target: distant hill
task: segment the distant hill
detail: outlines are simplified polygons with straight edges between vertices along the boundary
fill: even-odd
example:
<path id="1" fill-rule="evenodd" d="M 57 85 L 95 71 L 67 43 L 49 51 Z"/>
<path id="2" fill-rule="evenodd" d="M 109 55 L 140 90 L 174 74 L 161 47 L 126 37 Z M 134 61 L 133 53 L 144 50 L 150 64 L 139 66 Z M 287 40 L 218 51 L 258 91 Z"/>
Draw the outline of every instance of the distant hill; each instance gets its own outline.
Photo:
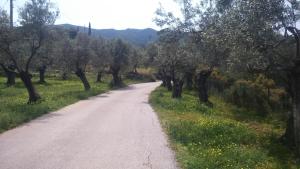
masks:
<path id="1" fill-rule="evenodd" d="M 127 29 L 123 30 L 107 29 L 92 29 L 92 36 L 100 36 L 106 39 L 110 39 L 119 38 L 133 44 L 140 46 L 145 46 L 150 43 L 156 41 L 158 38 L 157 31 L 153 29 L 149 28 L 145 29 Z M 56 26 L 61 26 L 66 29 L 75 29 L 75 30 L 79 29 L 80 32 L 87 32 L 89 28 L 85 27 L 68 24 L 61 24 L 63 25 L 58 25 Z"/>

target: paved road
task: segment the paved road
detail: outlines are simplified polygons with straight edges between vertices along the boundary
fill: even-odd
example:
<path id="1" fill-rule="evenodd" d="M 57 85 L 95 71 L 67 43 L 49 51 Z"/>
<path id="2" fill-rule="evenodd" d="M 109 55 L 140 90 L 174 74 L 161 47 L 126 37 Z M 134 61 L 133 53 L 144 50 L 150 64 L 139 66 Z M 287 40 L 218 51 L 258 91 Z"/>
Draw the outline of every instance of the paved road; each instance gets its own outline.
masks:
<path id="1" fill-rule="evenodd" d="M 143 84 L 132 85 L 125 89 L 114 91 L 91 98 L 66 107 L 61 110 L 46 115 L 22 126 L 4 133 L 0 135 L 0 169 L 177 169 L 173 153 L 168 146 L 166 137 L 162 130 L 157 117 L 148 103 L 148 99 L 149 93 L 157 87 L 160 83 L 147 83 Z"/>

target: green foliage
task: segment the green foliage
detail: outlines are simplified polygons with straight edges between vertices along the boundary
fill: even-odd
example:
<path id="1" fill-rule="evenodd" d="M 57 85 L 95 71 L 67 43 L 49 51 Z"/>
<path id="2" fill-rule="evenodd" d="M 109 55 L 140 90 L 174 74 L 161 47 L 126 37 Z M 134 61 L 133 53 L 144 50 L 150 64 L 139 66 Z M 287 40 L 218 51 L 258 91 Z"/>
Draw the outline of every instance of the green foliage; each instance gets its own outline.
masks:
<path id="1" fill-rule="evenodd" d="M 135 81 L 138 82 L 155 82 L 156 80 L 155 75 L 154 77 L 152 70 L 150 69 L 140 68 L 136 71 L 138 72 L 129 72 L 126 74 L 126 78 L 129 80 Z"/>
<path id="2" fill-rule="evenodd" d="M 129 61 L 130 44 L 129 46 L 129 44 L 125 42 L 120 39 L 118 39 L 116 40 L 111 42 L 109 50 L 111 58 L 111 61 L 110 66 L 120 67 L 123 66 L 127 65 Z"/>
<path id="3" fill-rule="evenodd" d="M 284 109 L 287 97 L 285 90 L 280 88 L 276 87 L 274 80 L 268 79 L 264 75 L 260 75 L 254 80 L 237 80 L 226 92 L 226 99 L 230 102 L 241 107 L 244 107 L 248 109 L 253 110 L 261 114 L 261 115 L 265 115 L 275 109 L 275 110 L 279 111 Z"/>
<path id="4" fill-rule="evenodd" d="M 43 97 L 43 100 L 39 103 L 33 104 L 31 105 L 25 104 L 27 100 L 27 92 L 22 83 L 18 80 L 16 85 L 12 87 L 7 88 L 5 84 L 5 78 L 0 77 L 0 126 L 0 133 L 11 128 L 18 126 L 18 125 L 31 120 L 41 115 L 58 109 L 73 103 L 79 100 L 87 98 L 109 90 L 108 83 L 108 79 L 105 79 L 105 83 L 97 84 L 99 83 L 92 83 L 92 89 L 89 91 L 83 91 L 81 82 L 75 77 L 69 80 L 62 81 L 54 77 L 48 78 L 46 84 L 35 84 L 37 88 Z M 34 82 L 38 80 L 34 78 Z"/>
<path id="5" fill-rule="evenodd" d="M 242 109 L 225 102 L 217 97 L 211 97 L 210 99 L 215 106 L 212 108 L 199 104 L 197 97 L 193 91 L 184 91 L 183 99 L 171 99 L 170 94 L 165 88 L 159 88 L 151 94 L 150 102 L 160 117 L 162 125 L 166 130 L 171 140 L 172 146 L 175 150 L 178 161 L 183 169 L 279 169 L 285 168 L 288 169 L 294 169 L 299 168 L 299 163 L 291 152 L 277 141 L 284 131 L 284 122 L 277 117 L 270 117 L 264 118 L 246 111 Z M 251 118 L 248 117 L 251 113 Z"/>
<path id="6" fill-rule="evenodd" d="M 264 91 L 264 88 L 260 85 L 254 82 L 249 81 L 245 80 L 239 80 L 234 83 L 234 84 L 228 91 L 227 97 L 228 101 L 229 101 L 241 107 L 245 107 L 250 109 L 254 109 L 258 112 L 262 112 L 260 113 L 266 115 L 270 110 L 269 104 L 267 102 L 268 98 Z"/>
<path id="7" fill-rule="evenodd" d="M 232 85 L 232 81 L 234 80 L 222 74 L 219 70 L 215 69 L 214 69 L 208 81 L 208 85 L 211 91 L 215 91 L 220 93 L 224 92 L 224 90 Z"/>
<path id="8" fill-rule="evenodd" d="M 24 7 L 22 7 L 19 14 L 20 18 L 20 24 L 25 27 L 30 25 L 35 27 L 36 28 L 40 26 L 51 25 L 53 25 L 54 24 L 57 17 L 58 17 L 59 13 L 58 9 L 55 9 L 53 4 L 50 2 L 46 0 L 30 0 L 25 3 Z"/>

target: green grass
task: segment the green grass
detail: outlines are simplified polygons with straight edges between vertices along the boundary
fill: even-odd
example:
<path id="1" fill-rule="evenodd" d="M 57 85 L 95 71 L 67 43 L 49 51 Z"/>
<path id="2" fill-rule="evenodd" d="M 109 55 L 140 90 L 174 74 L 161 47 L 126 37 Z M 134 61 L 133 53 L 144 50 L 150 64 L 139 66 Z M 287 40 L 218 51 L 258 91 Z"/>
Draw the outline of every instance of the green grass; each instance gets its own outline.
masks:
<path id="1" fill-rule="evenodd" d="M 290 150 L 285 147 L 278 141 L 284 130 L 285 124 L 281 117 L 277 115 L 270 116 L 266 118 L 257 115 L 258 113 L 247 111 L 224 102 L 221 98 L 215 97 L 210 98 L 215 107 L 211 108 L 199 103 L 195 93 L 185 91 L 182 99 L 171 99 L 171 93 L 160 87 L 151 94 L 150 102 L 158 114 L 160 118 L 162 125 L 168 134 L 172 146 L 176 152 L 176 156 L 179 163 L 183 169 L 293 169 L 300 168 L 300 163 Z"/>
<path id="2" fill-rule="evenodd" d="M 79 100 L 85 99 L 92 96 L 105 92 L 109 90 L 108 84 L 110 79 L 106 78 L 104 83 L 95 83 L 93 78 L 89 78 L 92 87 L 90 91 L 84 91 L 82 84 L 76 77 L 73 77 L 69 80 L 63 81 L 55 77 L 50 77 L 46 78 L 47 84 L 41 84 L 35 83 L 36 88 L 42 97 L 42 102 L 30 105 L 26 104 L 28 100 L 27 92 L 22 83 L 18 78 L 15 86 L 11 87 L 6 87 L 4 77 L 0 77 L 0 133 L 6 130 L 10 129 L 44 114 L 58 109 L 68 105 L 74 103 Z M 33 81 L 38 81 L 34 77 Z"/>

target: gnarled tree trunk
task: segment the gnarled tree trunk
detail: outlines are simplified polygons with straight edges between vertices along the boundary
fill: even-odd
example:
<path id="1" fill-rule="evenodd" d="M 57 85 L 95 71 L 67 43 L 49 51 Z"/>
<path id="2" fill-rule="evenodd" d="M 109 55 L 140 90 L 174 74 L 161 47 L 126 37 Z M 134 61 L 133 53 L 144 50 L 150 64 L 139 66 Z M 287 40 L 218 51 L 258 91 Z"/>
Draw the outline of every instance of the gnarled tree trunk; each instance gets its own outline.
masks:
<path id="1" fill-rule="evenodd" d="M 166 81 L 163 77 L 162 80 L 162 85 L 160 86 L 164 87 L 168 86 L 166 85 Z"/>
<path id="2" fill-rule="evenodd" d="M 173 83 L 172 98 L 181 98 L 182 96 L 182 90 L 184 82 L 183 80 L 175 79 L 174 78 Z"/>
<path id="3" fill-rule="evenodd" d="M 90 90 L 90 88 L 91 88 L 89 83 L 86 77 L 85 73 L 81 68 L 77 68 L 76 72 L 75 73 L 80 79 L 82 82 L 86 91 Z"/>
<path id="4" fill-rule="evenodd" d="M 289 118 L 285 135 L 288 143 L 292 144 L 290 145 L 295 145 L 296 147 L 297 152 L 300 153 L 300 32 L 297 28 L 293 27 L 287 27 L 286 29 L 293 34 L 294 37 L 296 42 L 296 59 L 294 62 L 294 67 L 292 68 L 291 75 L 291 85 L 292 105 L 292 113 Z"/>
<path id="5" fill-rule="evenodd" d="M 158 78 L 160 80 L 162 80 L 162 85 L 163 87 L 167 87 L 167 84 L 165 76 L 166 78 L 166 76 L 164 72 L 165 71 L 159 70 L 158 75 L 157 79 Z"/>
<path id="6" fill-rule="evenodd" d="M 293 108 L 293 112 L 291 117 L 293 120 L 289 119 L 291 124 L 288 124 L 288 127 L 291 125 L 293 126 L 293 131 L 292 133 L 288 133 L 290 134 L 289 139 L 294 139 L 294 144 L 296 147 L 298 152 L 300 152 L 300 58 L 296 61 L 295 62 L 295 66 L 292 71 L 292 85 L 293 95 L 292 100 Z"/>
<path id="7" fill-rule="evenodd" d="M 166 73 L 166 71 L 162 69 L 160 69 L 158 74 L 160 79 L 161 81 L 162 79 L 163 84 L 162 82 L 162 86 L 167 88 L 169 90 L 167 91 L 172 91 L 172 85 L 171 80 L 172 82 L 172 77 Z"/>
<path id="8" fill-rule="evenodd" d="M 111 67 L 111 71 L 113 78 L 111 84 L 113 87 L 121 87 L 123 85 L 121 77 L 119 75 L 120 67 L 116 66 L 118 67 Z"/>
<path id="9" fill-rule="evenodd" d="M 6 81 L 7 86 L 11 86 L 15 85 L 16 72 L 14 70 L 14 66 L 5 67 L 2 63 L 1 66 L 3 69 L 7 78 L 7 83 Z"/>
<path id="10" fill-rule="evenodd" d="M 20 73 L 20 77 L 26 88 L 28 92 L 29 96 L 28 104 L 29 103 L 33 103 L 41 99 L 40 95 L 39 94 L 36 90 L 33 84 L 31 78 L 32 78 L 32 74 L 31 76 L 27 71 L 21 71 Z"/>
<path id="11" fill-rule="evenodd" d="M 7 77 L 7 83 L 6 81 L 7 86 L 11 86 L 15 85 L 16 72 L 8 70 L 6 73 Z"/>
<path id="12" fill-rule="evenodd" d="M 168 91 L 172 91 L 173 86 L 172 88 L 172 82 L 171 84 L 172 79 L 171 76 L 167 75 L 165 77 L 166 86 L 168 90 Z"/>
<path id="13" fill-rule="evenodd" d="M 100 70 L 97 74 L 96 82 L 98 83 L 102 82 L 102 72 Z"/>
<path id="14" fill-rule="evenodd" d="M 208 97 L 207 80 L 212 72 L 211 70 L 204 70 L 200 72 L 197 76 L 197 80 L 198 94 L 199 100 L 204 103 L 209 103 Z"/>
<path id="15" fill-rule="evenodd" d="M 192 90 L 193 88 L 193 80 L 194 74 L 190 72 L 187 72 L 185 76 L 186 76 L 186 87 L 188 90 Z"/>
<path id="16" fill-rule="evenodd" d="M 134 73 L 138 73 L 137 69 L 138 65 L 136 63 L 133 67 L 133 71 Z"/>
<path id="17" fill-rule="evenodd" d="M 295 141 L 294 125 L 294 117 L 293 112 L 289 112 L 288 116 L 287 125 L 285 133 L 281 138 L 281 140 L 285 143 L 290 147 L 294 147 L 295 146 L 295 142 L 294 139 Z"/>
<path id="18" fill-rule="evenodd" d="M 62 80 L 67 80 L 68 78 L 68 74 L 65 72 L 63 72 L 62 76 Z"/>
<path id="19" fill-rule="evenodd" d="M 44 64 L 43 66 L 39 67 L 38 72 L 39 70 L 39 83 L 46 83 L 45 78 L 46 67 L 47 68 Z"/>

